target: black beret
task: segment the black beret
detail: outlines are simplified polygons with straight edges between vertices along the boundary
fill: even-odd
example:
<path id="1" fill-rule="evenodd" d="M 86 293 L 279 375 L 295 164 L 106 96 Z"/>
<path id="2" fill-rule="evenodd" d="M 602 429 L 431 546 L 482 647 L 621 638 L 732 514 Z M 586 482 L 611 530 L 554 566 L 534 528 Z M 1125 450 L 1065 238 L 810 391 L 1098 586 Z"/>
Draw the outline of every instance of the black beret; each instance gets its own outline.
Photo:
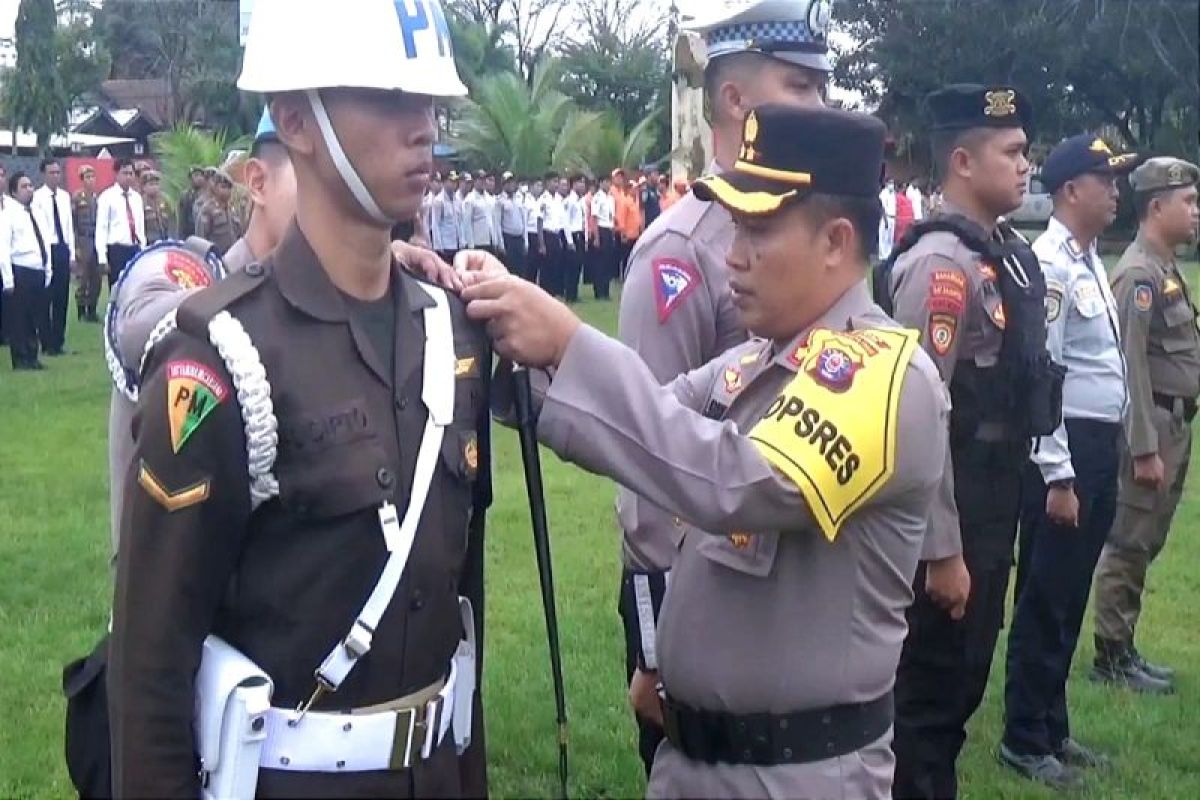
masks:
<path id="1" fill-rule="evenodd" d="M 834 195 L 876 197 L 880 188 L 886 127 L 879 119 L 865 114 L 826 108 L 803 108 L 781 105 L 764 105 L 752 110 L 744 122 L 742 147 L 733 169 L 697 181 L 693 189 L 699 199 L 716 201 L 733 211 L 746 214 L 773 214 L 790 200 L 813 192 Z"/>
<path id="2" fill-rule="evenodd" d="M 929 94 L 926 101 L 933 131 L 960 130 L 983 127 L 998 128 L 1023 128 L 1029 133 L 1033 129 L 1033 112 L 1028 98 L 1016 89 L 1008 86 L 986 86 L 978 84 L 954 84 Z"/>

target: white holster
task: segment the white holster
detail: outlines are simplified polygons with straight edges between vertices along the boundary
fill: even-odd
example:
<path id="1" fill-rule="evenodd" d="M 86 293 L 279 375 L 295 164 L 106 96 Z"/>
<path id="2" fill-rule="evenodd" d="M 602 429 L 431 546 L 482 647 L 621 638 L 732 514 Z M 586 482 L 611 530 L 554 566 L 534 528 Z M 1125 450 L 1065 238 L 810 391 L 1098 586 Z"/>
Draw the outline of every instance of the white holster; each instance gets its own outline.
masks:
<path id="1" fill-rule="evenodd" d="M 195 681 L 196 701 L 194 725 L 201 772 L 202 800 L 238 800 L 255 797 L 260 756 L 267 732 L 265 716 L 270 707 L 273 684 L 268 675 L 239 651 L 217 637 L 209 635 L 204 642 L 201 663 Z"/>
<path id="2" fill-rule="evenodd" d="M 469 746 L 472 738 L 473 702 L 476 685 L 476 636 L 472 606 L 468 598 L 459 596 L 459 607 L 464 633 L 464 637 L 459 643 L 453 658 L 457 679 L 455 690 L 453 714 L 453 733 L 457 752 L 460 756 Z"/>

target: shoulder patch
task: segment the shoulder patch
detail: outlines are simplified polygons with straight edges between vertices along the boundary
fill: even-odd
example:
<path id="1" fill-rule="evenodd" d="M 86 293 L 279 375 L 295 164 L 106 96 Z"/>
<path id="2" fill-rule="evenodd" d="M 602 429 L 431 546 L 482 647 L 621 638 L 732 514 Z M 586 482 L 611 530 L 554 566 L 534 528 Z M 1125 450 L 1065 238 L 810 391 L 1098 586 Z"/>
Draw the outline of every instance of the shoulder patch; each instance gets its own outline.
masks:
<path id="1" fill-rule="evenodd" d="M 1045 301 L 1045 307 L 1047 322 L 1053 323 L 1060 317 L 1062 307 L 1063 291 L 1060 284 L 1051 284 L 1048 280 Z"/>
<path id="2" fill-rule="evenodd" d="M 212 282 L 212 276 L 202 263 L 191 253 L 185 250 L 172 248 L 165 251 L 164 273 L 171 282 L 183 289 L 196 289 L 210 286 Z"/>
<path id="3" fill-rule="evenodd" d="M 945 356 L 950 350 L 957 332 L 958 321 L 955 316 L 943 313 L 931 313 L 929 320 L 928 330 L 930 343 L 935 353 L 939 356 Z"/>
<path id="4" fill-rule="evenodd" d="M 700 283 L 700 274 L 695 266 L 682 260 L 671 258 L 659 258 L 652 262 L 654 277 L 654 287 L 657 311 L 660 324 L 665 323 L 671 315 L 697 287 Z"/>
<path id="5" fill-rule="evenodd" d="M 1151 283 L 1143 281 L 1135 282 L 1133 299 L 1135 308 L 1141 312 L 1147 312 L 1151 310 L 1153 303 L 1153 288 Z"/>
<path id="6" fill-rule="evenodd" d="M 229 387 L 212 369 L 196 361 L 183 360 L 167 362 L 168 388 L 168 416 L 173 452 L 179 453 L 188 440 L 208 417 L 229 395 Z"/>
<path id="7" fill-rule="evenodd" d="M 966 306 L 967 279 L 958 271 L 947 269 L 939 269 L 932 272 L 930 283 L 928 302 L 928 307 L 931 312 L 938 312 L 951 314 L 957 316 L 963 312 Z"/>

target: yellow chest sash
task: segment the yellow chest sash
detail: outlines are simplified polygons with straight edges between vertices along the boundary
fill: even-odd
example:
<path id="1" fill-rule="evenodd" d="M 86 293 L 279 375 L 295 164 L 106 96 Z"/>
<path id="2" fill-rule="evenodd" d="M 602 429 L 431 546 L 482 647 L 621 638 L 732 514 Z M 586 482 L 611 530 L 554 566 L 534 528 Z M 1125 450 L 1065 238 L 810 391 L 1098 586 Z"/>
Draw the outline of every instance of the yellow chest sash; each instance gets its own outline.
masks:
<path id="1" fill-rule="evenodd" d="M 894 472 L 899 406 L 906 369 L 916 349 L 919 335 L 916 331 L 897 329 L 870 329 L 847 332 L 816 329 L 790 357 L 798 369 L 795 375 L 748 434 L 766 459 L 797 485 L 826 537 L 833 542 L 845 520 L 884 486 Z"/>

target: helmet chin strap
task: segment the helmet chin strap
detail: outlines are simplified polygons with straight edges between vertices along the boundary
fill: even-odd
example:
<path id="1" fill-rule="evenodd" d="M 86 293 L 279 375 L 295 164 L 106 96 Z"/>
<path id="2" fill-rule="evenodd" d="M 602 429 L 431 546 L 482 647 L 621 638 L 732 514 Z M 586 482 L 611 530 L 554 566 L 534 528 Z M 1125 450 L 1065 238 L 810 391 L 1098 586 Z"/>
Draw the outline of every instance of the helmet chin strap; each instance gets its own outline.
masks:
<path id="1" fill-rule="evenodd" d="M 382 212 L 348 158 L 341 145 L 319 93 L 317 89 L 308 89 L 306 94 L 323 138 L 336 169 L 346 185 L 362 208 L 376 221 L 389 226 L 396 222 Z"/>

